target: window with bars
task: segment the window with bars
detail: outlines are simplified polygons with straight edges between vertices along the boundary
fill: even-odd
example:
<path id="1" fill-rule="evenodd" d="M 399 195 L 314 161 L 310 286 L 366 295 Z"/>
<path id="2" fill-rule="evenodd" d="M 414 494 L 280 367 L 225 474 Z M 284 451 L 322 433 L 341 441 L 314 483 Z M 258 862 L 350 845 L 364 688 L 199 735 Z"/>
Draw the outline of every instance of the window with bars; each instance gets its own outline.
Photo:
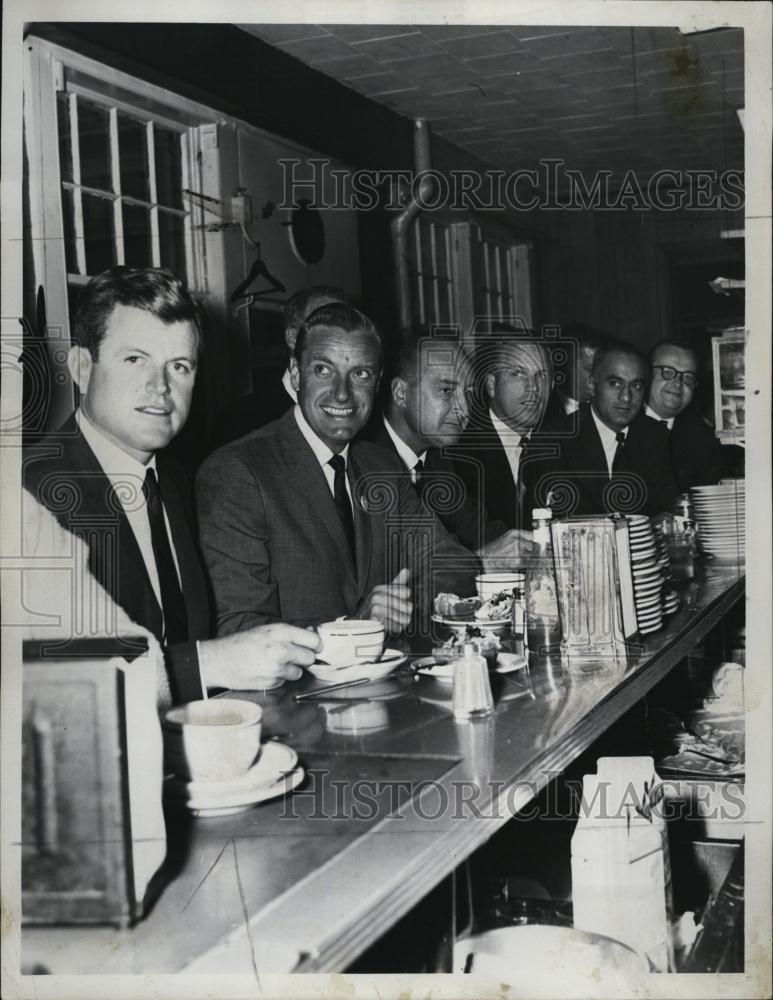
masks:
<path id="1" fill-rule="evenodd" d="M 495 240 L 484 234 L 479 227 L 474 227 L 477 233 L 476 274 L 474 297 L 478 309 L 486 316 L 504 320 L 516 316 L 518 312 L 516 290 L 515 247 Z"/>
<path id="2" fill-rule="evenodd" d="M 181 192 L 187 185 L 187 130 L 173 128 L 154 119 L 74 92 L 58 91 L 57 96 L 58 141 L 65 254 L 68 284 L 75 287 L 91 276 L 117 264 L 169 267 L 187 282 L 190 274 L 190 223 Z"/>
<path id="3" fill-rule="evenodd" d="M 509 322 L 518 318 L 530 327 L 533 322 L 531 279 L 531 245 L 527 242 L 509 238 L 501 228 L 485 227 L 473 222 L 449 222 L 424 213 L 415 220 L 408 249 L 412 283 L 411 303 L 414 322 L 424 325 L 457 325 L 464 331 L 472 331 L 477 320 L 494 318 Z"/>
<path id="4" fill-rule="evenodd" d="M 458 321 L 458 312 L 455 279 L 454 257 L 455 253 L 453 226 L 432 220 L 428 215 L 420 215 L 413 224 L 413 244 L 411 250 L 411 264 L 414 294 L 412 300 L 414 320 L 421 325 L 444 325 Z"/>

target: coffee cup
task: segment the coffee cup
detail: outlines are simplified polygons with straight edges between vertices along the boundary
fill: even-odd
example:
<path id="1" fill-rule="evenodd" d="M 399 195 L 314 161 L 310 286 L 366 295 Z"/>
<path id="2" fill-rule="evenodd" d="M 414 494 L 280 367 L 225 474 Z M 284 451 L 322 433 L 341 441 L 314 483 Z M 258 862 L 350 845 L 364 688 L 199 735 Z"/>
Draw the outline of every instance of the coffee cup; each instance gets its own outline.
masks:
<path id="1" fill-rule="evenodd" d="M 523 588 L 525 581 L 525 574 L 521 572 L 498 572 L 496 573 L 487 573 L 476 576 L 475 583 L 478 595 L 483 602 L 487 601 L 494 595 L 503 591 L 511 592 L 516 587 Z"/>
<path id="2" fill-rule="evenodd" d="M 385 630 L 383 624 L 376 620 L 359 620 L 353 619 L 320 624 L 317 630 L 323 645 L 317 655 L 318 659 L 335 667 L 342 667 L 374 661 L 379 658 L 383 650 Z"/>
<path id="3" fill-rule="evenodd" d="M 263 714 L 261 706 L 246 700 L 218 698 L 190 702 L 174 708 L 166 713 L 163 724 L 166 763 L 181 777 L 194 781 L 211 781 L 231 779 L 245 774 L 259 757 Z"/>

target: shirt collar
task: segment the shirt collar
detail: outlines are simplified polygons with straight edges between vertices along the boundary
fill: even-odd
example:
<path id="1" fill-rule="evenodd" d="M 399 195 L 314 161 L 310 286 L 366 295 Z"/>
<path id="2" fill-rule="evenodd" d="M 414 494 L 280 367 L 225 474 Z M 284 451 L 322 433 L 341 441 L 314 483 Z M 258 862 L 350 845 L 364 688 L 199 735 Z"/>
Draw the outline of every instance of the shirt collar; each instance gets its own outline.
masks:
<path id="1" fill-rule="evenodd" d="M 610 428 L 600 419 L 591 404 L 590 408 L 595 424 L 602 441 L 616 441 L 618 432 Z M 626 439 L 630 425 L 620 429 L 623 435 Z"/>
<path id="2" fill-rule="evenodd" d="M 561 393 L 563 409 L 565 414 L 571 414 L 577 412 L 580 407 L 580 402 L 567 394 Z"/>
<path id="3" fill-rule="evenodd" d="M 500 439 L 505 443 L 519 445 L 523 437 L 528 437 L 528 435 L 522 435 L 511 428 L 506 424 L 495 414 L 493 410 L 489 409 L 489 415 L 493 425 Z"/>
<path id="4" fill-rule="evenodd" d="M 402 461 L 409 470 L 413 469 L 418 461 L 424 463 L 427 453 L 425 449 L 420 455 L 414 452 L 404 441 L 393 428 L 386 417 L 382 417 L 386 429 Z"/>
<path id="5" fill-rule="evenodd" d="M 293 411 L 296 422 L 303 436 L 311 448 L 321 467 L 329 463 L 335 453 L 322 441 L 312 429 L 301 412 L 300 405 L 296 404 Z M 349 444 L 347 443 L 346 447 L 339 453 L 348 465 L 348 458 Z"/>
<path id="6" fill-rule="evenodd" d="M 283 374 L 282 379 L 282 385 L 294 403 L 298 403 L 297 394 L 292 385 L 289 368 L 287 368 Z"/>
<path id="7" fill-rule="evenodd" d="M 106 437 L 87 417 L 80 407 L 75 414 L 76 423 L 106 474 L 112 480 L 119 477 L 135 476 L 144 481 L 146 472 L 149 467 L 156 471 L 156 457 L 154 453 L 147 464 L 143 464 Z"/>
<path id="8" fill-rule="evenodd" d="M 645 411 L 646 415 L 661 423 L 666 423 L 669 430 L 673 430 L 674 418 L 675 417 L 667 418 L 662 417 L 658 414 L 647 404 L 645 404 Z"/>

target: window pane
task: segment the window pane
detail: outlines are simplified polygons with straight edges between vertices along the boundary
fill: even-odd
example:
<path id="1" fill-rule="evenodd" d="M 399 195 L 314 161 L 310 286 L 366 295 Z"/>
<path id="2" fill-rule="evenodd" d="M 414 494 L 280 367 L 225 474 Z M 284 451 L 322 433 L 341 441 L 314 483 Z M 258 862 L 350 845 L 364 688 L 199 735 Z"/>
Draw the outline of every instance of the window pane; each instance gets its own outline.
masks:
<path id="1" fill-rule="evenodd" d="M 60 174 L 62 181 L 73 181 L 72 160 L 71 135 L 69 113 L 69 100 L 68 95 L 60 91 L 57 95 L 57 112 L 59 147 Z"/>
<path id="2" fill-rule="evenodd" d="M 183 209 L 181 183 L 182 171 L 180 134 L 155 126 L 154 132 L 157 196 L 157 203 L 180 209 Z"/>
<path id="3" fill-rule="evenodd" d="M 147 267 L 152 265 L 152 257 L 150 223 L 150 213 L 149 209 L 124 203 L 122 209 L 124 240 L 124 256 L 126 265 L 136 267 Z"/>
<path id="4" fill-rule="evenodd" d="M 83 185 L 109 191 L 113 191 L 110 166 L 109 115 L 106 109 L 92 103 L 78 100 L 78 121 L 81 168 L 81 181 Z"/>
<path id="5" fill-rule="evenodd" d="M 144 123 L 130 118 L 118 112 L 118 142 L 121 184 L 122 194 L 146 201 L 150 199 L 146 127 Z"/>
<path id="6" fill-rule="evenodd" d="M 78 273 L 75 237 L 73 194 L 72 190 L 62 190 L 63 227 L 66 267 L 67 273 L 72 274 Z"/>
<path id="7" fill-rule="evenodd" d="M 82 197 L 83 209 L 85 251 L 87 271 L 88 275 L 94 275 L 116 264 L 113 213 L 113 204 L 111 200 L 90 195 L 84 193 Z"/>
<path id="8" fill-rule="evenodd" d="M 169 268 L 177 274 L 187 284 L 184 241 L 184 221 L 182 217 L 159 210 L 159 232 L 161 265 Z"/>

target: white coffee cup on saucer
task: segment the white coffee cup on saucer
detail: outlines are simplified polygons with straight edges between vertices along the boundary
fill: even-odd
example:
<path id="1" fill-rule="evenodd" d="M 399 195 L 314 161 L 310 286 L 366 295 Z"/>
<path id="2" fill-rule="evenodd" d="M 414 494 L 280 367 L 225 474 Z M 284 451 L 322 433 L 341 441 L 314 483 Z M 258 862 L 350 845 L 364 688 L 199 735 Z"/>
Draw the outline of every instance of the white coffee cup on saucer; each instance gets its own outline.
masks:
<path id="1" fill-rule="evenodd" d="M 337 668 L 375 661 L 380 657 L 383 649 L 385 634 L 383 623 L 377 620 L 348 619 L 340 621 L 328 622 L 320 625 L 317 630 L 323 645 L 317 655 L 318 660 Z"/>
<path id="2" fill-rule="evenodd" d="M 475 577 L 475 584 L 478 595 L 483 602 L 487 601 L 494 595 L 503 591 L 511 592 L 516 587 L 523 588 L 525 581 L 525 572 L 496 572 L 480 574 Z"/>
<path id="3" fill-rule="evenodd" d="M 195 781 L 215 781 L 243 776 L 259 758 L 262 726 L 262 707 L 248 700 L 221 698 L 213 698 L 191 702 L 171 709 L 165 715 L 163 726 L 166 762 L 178 776 Z"/>

